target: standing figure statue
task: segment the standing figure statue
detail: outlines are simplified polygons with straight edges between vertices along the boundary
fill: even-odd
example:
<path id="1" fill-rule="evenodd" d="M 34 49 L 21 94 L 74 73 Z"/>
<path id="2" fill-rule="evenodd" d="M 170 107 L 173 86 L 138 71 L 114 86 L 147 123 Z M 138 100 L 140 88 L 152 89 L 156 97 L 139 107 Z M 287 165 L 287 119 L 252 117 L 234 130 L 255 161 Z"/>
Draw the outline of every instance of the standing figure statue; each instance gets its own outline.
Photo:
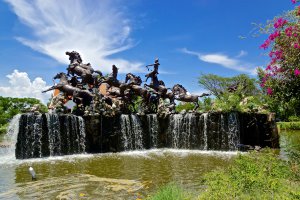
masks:
<path id="1" fill-rule="evenodd" d="M 148 78 L 151 77 L 156 77 L 158 73 L 158 69 L 159 65 L 160 65 L 159 60 L 160 59 L 156 58 L 154 64 L 150 64 L 146 66 L 149 71 L 149 66 L 153 66 L 153 71 L 145 75 L 146 79 L 145 82 L 147 82 Z M 153 84 L 152 82 L 151 84 Z"/>
<path id="2" fill-rule="evenodd" d="M 112 65 L 112 73 L 110 74 L 109 75 L 102 83 L 107 83 L 111 86 L 119 87 L 120 85 L 120 83 L 118 79 L 117 80 L 118 71 L 119 67 L 118 69 L 115 65 Z"/>

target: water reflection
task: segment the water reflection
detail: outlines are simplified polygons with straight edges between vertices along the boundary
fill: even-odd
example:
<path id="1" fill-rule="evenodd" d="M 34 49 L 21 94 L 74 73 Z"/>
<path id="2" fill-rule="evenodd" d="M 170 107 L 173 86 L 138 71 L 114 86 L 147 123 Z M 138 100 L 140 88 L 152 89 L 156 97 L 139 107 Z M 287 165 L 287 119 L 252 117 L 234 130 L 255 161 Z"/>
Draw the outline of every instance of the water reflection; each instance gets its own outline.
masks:
<path id="1" fill-rule="evenodd" d="M 106 199 L 136 199 L 138 195 L 145 196 L 158 187 L 169 182 L 175 182 L 182 185 L 188 189 L 199 189 L 203 174 L 216 168 L 226 166 L 231 162 L 233 153 L 229 154 L 225 152 L 216 154 L 206 153 L 199 151 L 152 150 L 148 151 L 100 154 L 96 155 L 77 155 L 61 157 L 56 157 L 44 159 L 34 159 L 18 161 L 14 164 L 5 165 L 0 165 L 0 169 L 1 173 L 0 178 L 0 198 L 10 198 L 15 199 L 16 195 L 21 199 L 31 199 L 38 198 L 51 199 L 63 197 L 68 199 L 73 198 L 78 199 L 82 195 L 90 199 L 102 197 Z M 28 171 L 29 166 L 33 167 L 37 174 L 37 181 L 31 181 L 31 177 Z"/>
<path id="2" fill-rule="evenodd" d="M 280 133 L 280 149 L 281 147 L 280 155 L 285 159 L 293 158 L 297 155 L 300 156 L 300 130 L 281 130 Z"/>

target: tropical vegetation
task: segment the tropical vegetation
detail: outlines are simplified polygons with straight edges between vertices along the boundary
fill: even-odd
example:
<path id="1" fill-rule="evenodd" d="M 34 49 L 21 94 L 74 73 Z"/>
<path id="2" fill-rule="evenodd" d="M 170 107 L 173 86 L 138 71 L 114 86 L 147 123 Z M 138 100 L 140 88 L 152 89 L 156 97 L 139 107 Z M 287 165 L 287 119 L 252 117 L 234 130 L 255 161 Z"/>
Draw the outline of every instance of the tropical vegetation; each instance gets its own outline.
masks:
<path id="1" fill-rule="evenodd" d="M 36 104 L 40 105 L 40 111 L 43 112 L 47 112 L 47 107 L 38 100 L 33 98 L 19 98 L 5 97 L 1 97 L 0 95 L 0 135 L 6 132 L 6 129 L 10 120 L 14 117 L 13 116 L 19 113 L 27 112 L 32 106 Z"/>

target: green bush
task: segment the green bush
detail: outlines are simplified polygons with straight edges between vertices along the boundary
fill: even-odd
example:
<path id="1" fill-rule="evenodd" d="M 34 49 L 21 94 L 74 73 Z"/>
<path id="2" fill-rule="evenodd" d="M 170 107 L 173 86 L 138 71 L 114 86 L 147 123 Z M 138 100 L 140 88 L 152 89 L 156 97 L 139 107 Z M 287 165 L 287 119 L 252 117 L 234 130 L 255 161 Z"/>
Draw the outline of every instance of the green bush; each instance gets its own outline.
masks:
<path id="1" fill-rule="evenodd" d="M 300 122 L 277 122 L 277 125 L 279 129 L 292 130 L 300 130 Z"/>
<path id="2" fill-rule="evenodd" d="M 178 186 L 172 183 L 171 183 L 159 189 L 157 193 L 156 193 L 152 196 L 149 197 L 148 200 L 187 200 L 191 199 L 191 196 L 186 192 Z"/>
<path id="3" fill-rule="evenodd" d="M 19 113 L 27 112 L 30 108 L 32 106 L 39 103 L 41 112 L 47 112 L 47 107 L 41 103 L 38 99 L 30 98 L 21 98 L 1 97 L 0 95 L 0 134 L 6 133 L 6 129 L 10 120 L 14 116 Z"/>
<path id="4" fill-rule="evenodd" d="M 232 166 L 225 170 L 220 170 L 209 173 L 205 176 L 205 184 L 207 187 L 205 191 L 199 195 L 199 199 L 300 199 L 300 186 L 299 179 L 296 179 L 296 175 L 300 171 L 293 171 L 289 163 L 278 158 L 278 156 L 271 150 L 265 150 L 263 153 L 259 152 L 253 152 L 243 155 L 238 155 Z"/>
<path id="5" fill-rule="evenodd" d="M 175 107 L 176 112 L 180 112 L 184 110 L 187 111 L 193 110 L 195 106 L 195 104 L 187 102 L 180 102 L 176 107 L 176 109 Z"/>
<path id="6" fill-rule="evenodd" d="M 289 122 L 299 122 L 300 121 L 300 117 L 298 116 L 289 116 L 288 119 Z"/>

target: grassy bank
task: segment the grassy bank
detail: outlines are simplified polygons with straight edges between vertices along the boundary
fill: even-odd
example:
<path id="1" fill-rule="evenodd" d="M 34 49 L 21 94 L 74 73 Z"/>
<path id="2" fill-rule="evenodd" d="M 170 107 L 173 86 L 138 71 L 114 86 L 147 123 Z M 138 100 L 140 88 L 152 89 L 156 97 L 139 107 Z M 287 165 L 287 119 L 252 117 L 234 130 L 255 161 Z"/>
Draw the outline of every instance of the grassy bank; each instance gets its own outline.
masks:
<path id="1" fill-rule="evenodd" d="M 231 166 L 226 169 L 213 171 L 205 175 L 203 183 L 205 187 L 205 191 L 199 191 L 199 196 L 190 197 L 186 192 L 174 185 L 169 185 L 161 189 L 149 199 L 153 200 L 174 199 L 178 200 L 177 196 L 183 197 L 180 199 L 251 199 L 300 199 L 300 169 L 299 162 L 293 162 L 280 159 L 276 153 L 272 150 L 267 149 L 262 152 L 253 152 L 246 154 L 237 156 Z M 176 196 L 174 196 L 175 192 L 176 190 Z"/>
<path id="2" fill-rule="evenodd" d="M 277 122 L 277 126 L 279 129 L 286 130 L 300 130 L 300 122 Z"/>

